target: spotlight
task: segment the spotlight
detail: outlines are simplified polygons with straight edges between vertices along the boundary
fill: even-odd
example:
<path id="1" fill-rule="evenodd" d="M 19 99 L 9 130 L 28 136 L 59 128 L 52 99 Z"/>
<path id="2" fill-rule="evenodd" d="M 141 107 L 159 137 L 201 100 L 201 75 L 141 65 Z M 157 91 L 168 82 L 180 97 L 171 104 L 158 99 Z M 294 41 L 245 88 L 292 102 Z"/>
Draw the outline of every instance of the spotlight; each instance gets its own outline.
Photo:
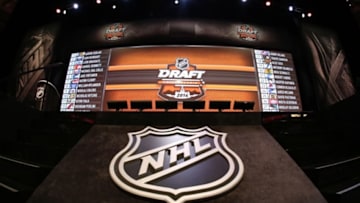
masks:
<path id="1" fill-rule="evenodd" d="M 59 8 L 57 8 L 56 11 L 57 14 L 60 14 L 61 13 L 61 9 Z"/>
<path id="2" fill-rule="evenodd" d="M 271 1 L 266 1 L 265 5 L 267 6 L 271 6 Z"/>
<path id="3" fill-rule="evenodd" d="M 307 17 L 311 17 L 312 15 L 311 11 L 310 13 L 309 11 L 307 14 Z"/>
<path id="4" fill-rule="evenodd" d="M 73 6 L 74 9 L 78 9 L 79 8 L 79 4 L 78 3 L 74 3 Z"/>
<path id="5" fill-rule="evenodd" d="M 174 4 L 178 5 L 180 2 L 180 0 L 174 0 Z"/>
<path id="6" fill-rule="evenodd" d="M 291 13 L 294 9 L 294 7 L 293 6 L 289 6 L 288 9 Z"/>

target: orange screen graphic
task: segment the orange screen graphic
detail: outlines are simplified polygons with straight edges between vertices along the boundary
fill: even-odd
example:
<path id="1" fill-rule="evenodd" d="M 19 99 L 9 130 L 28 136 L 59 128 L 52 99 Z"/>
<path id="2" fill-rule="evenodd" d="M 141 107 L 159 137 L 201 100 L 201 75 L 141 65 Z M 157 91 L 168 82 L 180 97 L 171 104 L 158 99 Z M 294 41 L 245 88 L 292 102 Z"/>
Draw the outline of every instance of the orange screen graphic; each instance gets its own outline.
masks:
<path id="1" fill-rule="evenodd" d="M 225 101 L 230 103 L 230 107 L 222 110 L 223 112 L 240 111 L 233 108 L 235 101 L 248 101 L 255 102 L 253 111 L 259 111 L 259 99 L 252 53 L 250 49 L 221 47 L 175 46 L 167 46 L 151 47 L 117 48 L 111 50 L 111 55 L 107 75 L 103 104 L 103 111 L 114 111 L 108 108 L 107 102 L 118 101 L 126 101 L 127 107 L 121 111 L 137 111 L 140 109 L 132 108 L 131 101 L 147 101 L 151 103 L 151 108 L 144 109 L 143 111 L 164 111 L 164 109 L 156 109 L 156 101 L 177 101 L 177 108 L 168 111 L 192 111 L 192 109 L 187 109 L 183 108 L 183 102 L 188 101 L 205 101 L 204 108 L 198 111 L 218 111 L 218 109 L 210 109 L 210 102 L 215 101 Z M 177 65 L 182 59 L 186 61 L 187 68 L 183 70 L 176 70 Z M 180 96 L 176 96 L 175 92 L 187 92 L 187 100 Z"/>

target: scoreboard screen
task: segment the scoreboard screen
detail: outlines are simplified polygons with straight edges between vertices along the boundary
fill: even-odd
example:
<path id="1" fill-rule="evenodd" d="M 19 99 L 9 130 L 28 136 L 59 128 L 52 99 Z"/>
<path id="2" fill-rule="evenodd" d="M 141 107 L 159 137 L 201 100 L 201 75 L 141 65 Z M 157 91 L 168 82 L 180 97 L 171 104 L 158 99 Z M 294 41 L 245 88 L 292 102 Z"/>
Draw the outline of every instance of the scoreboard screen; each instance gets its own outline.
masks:
<path id="1" fill-rule="evenodd" d="M 64 112 L 75 111 L 164 111 L 194 111 L 196 105 L 196 110 L 201 112 L 216 111 L 232 112 L 237 111 L 280 112 L 297 112 L 302 111 L 301 101 L 298 83 L 292 55 L 288 52 L 235 47 L 213 46 L 189 46 L 181 45 L 165 46 L 145 46 L 123 47 L 78 52 L 72 53 L 69 62 L 62 95 L 60 111 Z M 188 106 L 194 106 L 193 110 Z"/>

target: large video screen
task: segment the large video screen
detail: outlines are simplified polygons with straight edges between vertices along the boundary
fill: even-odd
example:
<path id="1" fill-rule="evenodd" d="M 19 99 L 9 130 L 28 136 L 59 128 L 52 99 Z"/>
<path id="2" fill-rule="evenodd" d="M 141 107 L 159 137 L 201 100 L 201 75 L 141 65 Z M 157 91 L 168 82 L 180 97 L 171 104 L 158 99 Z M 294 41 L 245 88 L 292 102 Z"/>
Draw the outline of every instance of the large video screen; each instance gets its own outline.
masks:
<path id="1" fill-rule="evenodd" d="M 218 111 L 227 112 L 244 111 L 267 112 L 297 112 L 302 111 L 300 93 L 294 63 L 291 53 L 280 51 L 234 47 L 212 46 L 193 46 L 176 45 L 172 46 L 147 46 L 121 47 L 72 53 L 69 61 L 67 74 L 62 95 L 60 112 L 101 111 L 198 111 L 203 112 Z"/>

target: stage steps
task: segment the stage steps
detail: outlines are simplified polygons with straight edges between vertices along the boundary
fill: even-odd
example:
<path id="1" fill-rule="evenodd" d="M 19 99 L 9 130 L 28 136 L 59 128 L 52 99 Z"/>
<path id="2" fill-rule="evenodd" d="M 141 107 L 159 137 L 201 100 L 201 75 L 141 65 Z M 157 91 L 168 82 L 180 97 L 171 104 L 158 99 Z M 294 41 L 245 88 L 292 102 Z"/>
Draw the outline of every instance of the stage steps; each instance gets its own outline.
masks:
<path id="1" fill-rule="evenodd" d="M 51 166 L 40 165 L 32 163 L 22 160 L 7 156 L 1 155 L 0 156 L 0 202 L 2 198 L 10 202 L 24 202 L 32 193 L 35 189 L 45 178 L 52 169 Z"/>
<path id="2" fill-rule="evenodd" d="M 0 171 L 2 176 L 5 176 L 9 178 L 18 182 L 22 181 L 27 183 L 27 184 L 31 186 L 35 186 L 39 184 L 46 175 L 50 172 L 53 167 L 53 166 L 40 165 L 36 163 L 33 163 L 26 161 L 18 159 L 15 159 L 11 157 L 5 156 L 0 155 L 0 164 L 1 166 Z"/>
<path id="3" fill-rule="evenodd" d="M 337 105 L 335 110 L 329 109 L 328 111 L 315 113 L 308 117 L 292 118 L 291 113 L 285 114 L 272 115 L 275 119 L 270 122 L 264 122 L 264 126 L 269 132 L 288 153 L 317 187 L 329 203 L 351 203 L 360 202 L 360 147 L 359 149 L 360 138 L 358 134 L 360 125 L 354 119 L 354 114 L 358 113 L 358 108 L 349 114 L 343 113 Z M 350 102 L 346 101 L 347 105 Z"/>
<path id="4" fill-rule="evenodd" d="M 317 186 L 322 187 L 340 182 L 346 180 L 353 179 L 359 177 L 360 179 L 360 155 L 355 157 L 345 158 L 330 162 L 313 166 L 302 167 L 306 173 L 312 180 Z"/>
<path id="5" fill-rule="evenodd" d="M 24 106 L 18 103 L 9 101 L 2 105 L 4 114 L 10 119 L 5 119 L 3 126 L 3 131 L 0 136 L 0 202 L 24 203 L 26 200 L 56 165 L 68 152 L 77 142 L 82 136 L 93 124 L 91 119 L 87 121 L 87 115 L 55 112 L 41 112 Z"/>
<path id="6" fill-rule="evenodd" d="M 31 195 L 34 191 L 34 188 L 22 184 L 14 181 L 6 177 L 0 176 L 0 201 L 3 202 L 20 203 L 24 203 Z"/>
<path id="7" fill-rule="evenodd" d="M 336 184 L 325 187 L 321 189 L 322 193 L 329 203 L 358 203 L 360 199 L 360 177 L 355 177 L 357 178 L 348 179 L 350 180 L 340 182 Z"/>
<path id="8" fill-rule="evenodd" d="M 301 167 L 304 171 L 312 181 L 319 189 L 328 200 L 329 202 L 336 203 L 342 203 L 359 202 L 360 198 L 360 156 L 354 156 L 340 159 L 325 163 L 313 166 Z"/>

